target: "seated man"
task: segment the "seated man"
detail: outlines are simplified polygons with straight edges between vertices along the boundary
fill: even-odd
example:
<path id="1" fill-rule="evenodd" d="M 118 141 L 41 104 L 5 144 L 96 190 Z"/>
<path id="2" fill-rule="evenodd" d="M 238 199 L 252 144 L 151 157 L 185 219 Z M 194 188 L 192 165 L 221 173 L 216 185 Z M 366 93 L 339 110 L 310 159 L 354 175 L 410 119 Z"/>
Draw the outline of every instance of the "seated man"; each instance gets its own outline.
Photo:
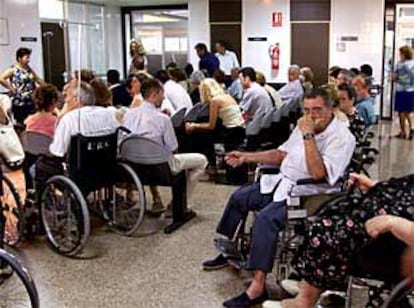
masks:
<path id="1" fill-rule="evenodd" d="M 243 112 L 243 116 L 247 125 L 252 120 L 256 113 L 264 112 L 266 113 L 272 109 L 272 103 L 270 98 L 268 94 L 264 88 L 259 85 L 256 81 L 256 71 L 251 67 L 244 67 L 239 73 L 239 78 L 244 91 L 242 98 L 239 105 Z"/>
<path id="2" fill-rule="evenodd" d="M 75 106 L 72 110 L 68 112 L 60 119 L 56 128 L 52 144 L 49 147 L 50 153 L 54 155 L 58 159 L 43 157 L 37 162 L 36 175 L 36 183 L 42 185 L 42 181 L 56 174 L 62 173 L 62 159 L 68 151 L 72 136 L 80 133 L 85 136 L 99 136 L 114 133 L 120 125 L 113 110 L 95 105 L 95 96 L 93 88 L 88 84 L 82 81 L 79 88 L 77 80 L 72 80 L 66 87 L 65 104 Z"/>
<path id="3" fill-rule="evenodd" d="M 144 101 L 140 108 L 135 108 L 129 109 L 124 118 L 124 126 L 133 132 L 139 135 L 155 141 L 162 145 L 171 152 L 177 151 L 178 144 L 174 130 L 170 118 L 158 109 L 161 105 L 164 99 L 164 91 L 162 86 L 156 79 L 150 79 L 143 82 L 141 91 Z M 184 170 L 187 170 L 187 193 L 189 197 L 194 189 L 198 179 L 203 173 L 208 163 L 207 159 L 204 155 L 196 153 L 189 153 L 187 154 L 175 154 L 172 161 L 170 163 L 171 171 L 176 174 Z M 160 211 L 160 209 L 153 209 L 153 211 Z"/>
<path id="4" fill-rule="evenodd" d="M 376 117 L 374 107 L 375 100 L 370 95 L 369 81 L 368 77 L 364 77 L 359 75 L 352 79 L 352 84 L 356 90 L 357 96 L 357 100 L 355 106 L 360 116 L 364 119 L 366 126 L 370 126 L 376 123 Z"/>
<path id="5" fill-rule="evenodd" d="M 282 101 L 286 102 L 287 101 L 293 100 L 299 97 L 303 96 L 304 93 L 302 84 L 300 80 L 300 67 L 297 65 L 291 65 L 288 70 L 288 83 L 281 88 L 278 92 Z"/>
<path id="6" fill-rule="evenodd" d="M 252 153 L 232 152 L 226 156 L 226 162 L 232 166 L 238 166 L 244 163 L 260 163 L 280 165 L 280 174 L 263 176 L 260 184 L 256 183 L 240 188 L 231 196 L 216 231 L 232 240 L 240 222 L 245 219 L 249 211 L 260 210 L 256 218 L 253 233 L 253 240 L 247 268 L 255 271 L 253 281 L 246 292 L 223 303 L 227 307 L 248 307 L 262 302 L 267 299 L 267 293 L 265 289 L 266 274 L 271 272 L 276 252 L 278 233 L 284 226 L 286 218 L 286 200 L 288 192 L 298 179 L 311 178 L 315 180 L 326 179 L 329 184 L 301 187 L 297 187 L 296 191 L 302 195 L 324 193 L 333 186 L 343 174 L 350 161 L 355 145 L 355 139 L 344 123 L 336 119 L 333 114 L 332 103 L 326 90 L 319 88 L 304 96 L 304 114 L 289 139 L 276 150 Z M 204 262 L 203 266 L 205 270 L 217 269 L 228 265 L 227 260 L 223 255 L 219 255 L 216 259 Z"/>

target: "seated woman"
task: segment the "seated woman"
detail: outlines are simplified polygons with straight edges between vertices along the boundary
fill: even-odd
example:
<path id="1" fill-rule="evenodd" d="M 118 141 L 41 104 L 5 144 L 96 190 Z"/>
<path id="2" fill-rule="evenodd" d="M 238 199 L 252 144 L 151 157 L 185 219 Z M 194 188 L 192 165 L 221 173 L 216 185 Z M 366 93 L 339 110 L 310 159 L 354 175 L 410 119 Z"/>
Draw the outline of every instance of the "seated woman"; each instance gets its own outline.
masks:
<path id="1" fill-rule="evenodd" d="M 41 133 L 50 137 L 53 137 L 57 120 L 57 117 L 54 113 L 58 97 L 58 93 L 57 88 L 53 85 L 49 84 L 45 84 L 35 89 L 33 96 L 34 101 L 36 109 L 36 113 L 30 116 L 25 120 L 26 130 L 28 131 L 32 131 Z"/>
<path id="2" fill-rule="evenodd" d="M 33 97 L 36 109 L 36 113 L 27 117 L 24 123 L 26 126 L 26 131 L 31 132 L 36 132 L 53 138 L 57 121 L 57 117 L 54 113 L 58 97 L 58 92 L 56 86 L 49 84 L 45 84 L 35 89 Z M 25 161 L 23 167 L 23 171 L 25 176 L 26 190 L 33 188 L 33 179 L 29 171 L 31 167 L 36 161 L 38 157 L 31 155 L 26 155 Z"/>
<path id="3" fill-rule="evenodd" d="M 209 161 L 210 166 L 216 166 L 215 160 L 214 143 L 223 143 L 226 151 L 234 150 L 237 146 L 243 142 L 245 135 L 244 122 L 241 111 L 237 103 L 232 96 L 226 94 L 221 86 L 213 78 L 206 78 L 199 83 L 201 103 L 209 104 L 209 121 L 202 123 L 186 122 L 186 133 L 192 136 L 189 139 L 191 151 L 205 154 Z M 218 123 L 219 119 L 222 122 L 219 130 Z"/>
<path id="4" fill-rule="evenodd" d="M 299 294 L 293 299 L 285 300 L 281 302 L 265 302 L 263 307 L 267 308 L 274 307 L 314 307 L 322 291 L 329 289 L 345 290 L 354 254 L 370 240 L 370 235 L 376 235 L 390 228 L 390 224 L 401 220 L 387 215 L 392 215 L 414 221 L 414 212 L 412 202 L 414 195 L 414 174 L 400 178 L 393 178 L 387 181 L 376 182 L 363 175 L 350 174 L 350 184 L 366 192 L 362 197 L 351 197 L 336 204 L 329 205 L 319 214 L 317 219 L 310 228 L 304 242 L 300 248 L 296 257 L 292 264 L 304 281 L 300 285 Z M 386 226 L 380 228 L 376 227 L 379 221 Z M 364 229 L 366 224 L 368 232 Z"/>

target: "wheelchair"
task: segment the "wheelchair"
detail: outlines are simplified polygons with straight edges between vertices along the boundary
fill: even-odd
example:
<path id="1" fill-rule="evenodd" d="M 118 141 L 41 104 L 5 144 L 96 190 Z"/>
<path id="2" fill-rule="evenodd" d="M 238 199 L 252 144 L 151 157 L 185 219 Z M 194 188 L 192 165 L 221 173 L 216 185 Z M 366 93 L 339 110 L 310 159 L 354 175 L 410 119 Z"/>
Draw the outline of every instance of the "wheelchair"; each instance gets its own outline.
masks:
<path id="1" fill-rule="evenodd" d="M 129 236 L 133 235 L 142 223 L 145 210 L 145 204 L 143 188 L 139 179 L 130 166 L 117 160 L 118 132 L 112 134 L 95 137 L 87 137 L 79 134 L 72 137 L 68 153 L 63 164 L 63 170 L 58 170 L 62 163 L 49 158 L 44 160 L 43 167 L 52 169 L 44 174 L 38 161 L 36 172 L 36 181 L 41 184 L 35 188 L 42 191 L 40 199 L 40 214 L 49 244 L 56 252 L 65 256 L 72 257 L 80 253 L 85 246 L 91 232 L 90 219 L 90 210 L 98 214 L 106 223 L 111 230 L 120 235 Z M 54 169 L 56 175 L 48 176 L 47 173 Z M 47 165 L 52 162 L 51 166 Z"/>

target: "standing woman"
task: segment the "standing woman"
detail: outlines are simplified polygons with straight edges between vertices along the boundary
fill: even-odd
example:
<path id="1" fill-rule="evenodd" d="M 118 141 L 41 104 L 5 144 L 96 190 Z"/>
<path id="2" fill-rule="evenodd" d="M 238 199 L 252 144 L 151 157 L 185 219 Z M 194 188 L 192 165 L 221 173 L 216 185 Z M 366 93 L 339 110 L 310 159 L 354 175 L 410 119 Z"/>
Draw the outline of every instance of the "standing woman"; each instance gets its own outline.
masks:
<path id="1" fill-rule="evenodd" d="M 148 61 L 147 59 L 145 50 L 143 46 L 140 42 L 135 41 L 131 41 L 130 46 L 130 50 L 131 62 L 129 70 L 129 74 L 134 74 L 139 73 L 143 71 L 146 71 Z"/>
<path id="2" fill-rule="evenodd" d="M 29 66 L 31 51 L 31 49 L 25 48 L 19 48 L 16 53 L 16 63 L 10 68 L 4 71 L 0 76 L 0 84 L 9 90 L 10 94 L 9 94 L 12 98 L 12 112 L 17 123 L 23 124 L 27 116 L 35 112 L 35 106 L 32 97 L 33 92 L 37 84 L 43 84 L 43 82 L 35 72 Z"/>
<path id="3" fill-rule="evenodd" d="M 400 55 L 400 60 L 397 64 L 393 78 L 396 84 L 395 110 L 399 113 L 400 133 L 395 137 L 405 139 L 406 137 L 406 121 L 408 121 L 409 127 L 409 131 L 408 138 L 411 140 L 414 136 L 413 122 L 414 118 L 414 60 L 412 60 L 413 54 L 412 48 L 408 46 L 404 46 L 399 49 Z"/>

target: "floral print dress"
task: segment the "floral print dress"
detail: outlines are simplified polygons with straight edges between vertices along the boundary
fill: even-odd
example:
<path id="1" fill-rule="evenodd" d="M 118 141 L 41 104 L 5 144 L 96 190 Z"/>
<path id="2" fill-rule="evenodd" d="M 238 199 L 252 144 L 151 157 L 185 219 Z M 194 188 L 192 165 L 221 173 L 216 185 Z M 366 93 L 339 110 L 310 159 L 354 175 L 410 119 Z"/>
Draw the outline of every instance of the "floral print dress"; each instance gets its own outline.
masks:
<path id="1" fill-rule="evenodd" d="M 318 216 L 317 220 L 311 225 L 307 233 L 305 240 L 292 264 L 302 278 L 315 287 L 322 289 L 341 290 L 345 289 L 355 252 L 367 244 L 370 238 L 365 229 L 365 222 L 369 219 L 378 215 L 389 214 L 406 218 L 414 221 L 414 174 L 401 178 L 391 179 L 377 184 L 363 196 L 344 196 L 326 206 Z"/>
<path id="2" fill-rule="evenodd" d="M 27 69 L 21 68 L 16 65 L 13 68 L 13 74 L 10 79 L 10 83 L 12 87 L 16 89 L 17 93 L 12 100 L 12 107 L 14 116 L 17 122 L 22 123 L 28 115 L 34 112 L 35 108 L 34 104 L 32 100 L 32 94 L 35 89 L 35 79 L 34 75 L 32 71 L 29 66 Z"/>

